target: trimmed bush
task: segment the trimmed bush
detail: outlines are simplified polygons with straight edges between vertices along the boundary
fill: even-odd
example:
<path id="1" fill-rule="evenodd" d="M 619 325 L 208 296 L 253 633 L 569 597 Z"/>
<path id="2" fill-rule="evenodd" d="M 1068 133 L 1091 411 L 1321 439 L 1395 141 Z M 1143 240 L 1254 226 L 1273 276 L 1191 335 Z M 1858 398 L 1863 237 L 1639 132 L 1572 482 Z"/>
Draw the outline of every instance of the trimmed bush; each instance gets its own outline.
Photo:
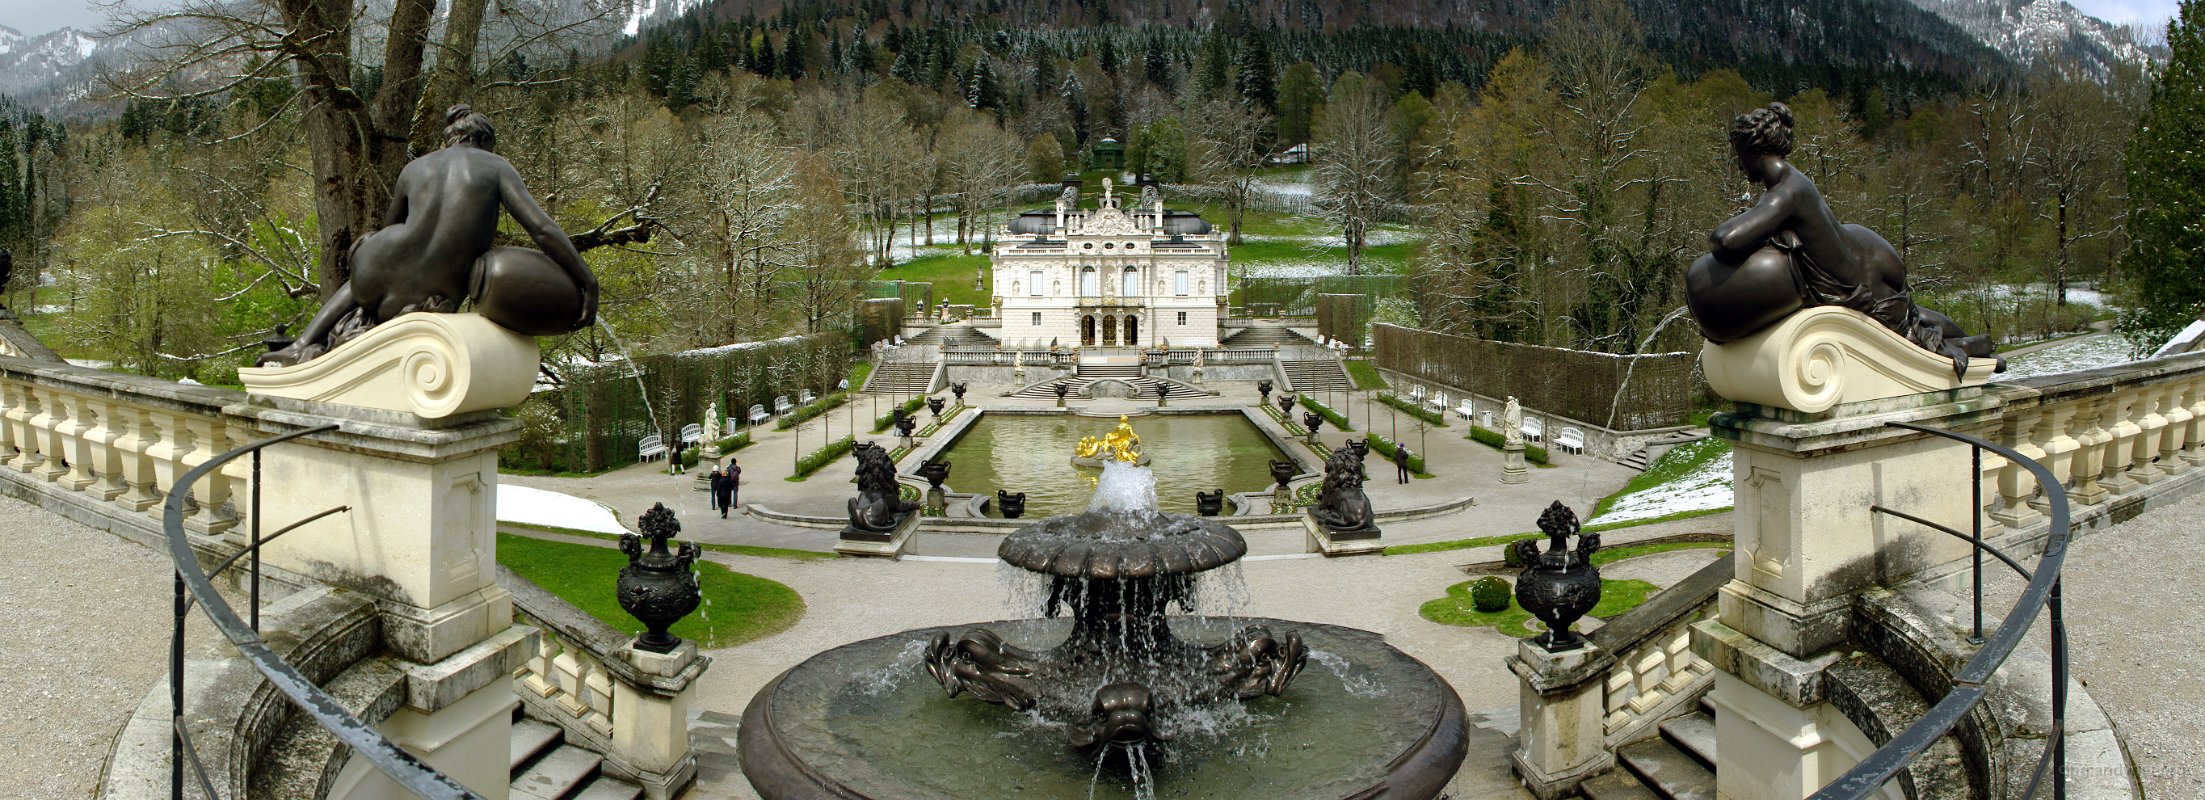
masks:
<path id="1" fill-rule="evenodd" d="M 1499 432 L 1490 430 L 1473 424 L 1467 438 L 1495 449 L 1505 449 L 1505 437 Z M 1547 450 L 1543 447 L 1527 443 L 1525 445 L 1526 460 L 1543 465 L 1549 464 Z"/>
<path id="2" fill-rule="evenodd" d="M 1443 413 L 1433 411 L 1413 401 L 1400 398 L 1390 393 L 1377 395 L 1380 402 L 1409 415 L 1438 427 L 1447 427 L 1448 423 Z"/>
<path id="3" fill-rule="evenodd" d="M 681 462 L 684 469 L 693 468 L 698 464 L 701 458 L 700 448 L 692 447 L 682 450 Z"/>
<path id="4" fill-rule="evenodd" d="M 839 391 L 814 400 L 793 410 L 776 421 L 776 430 L 788 430 L 842 405 L 848 401 L 848 393 Z"/>
<path id="5" fill-rule="evenodd" d="M 885 432 L 893 425 L 896 414 L 892 411 L 877 418 L 871 432 L 876 434 Z M 919 409 L 924 407 L 926 398 L 923 394 L 912 398 L 901 406 L 902 412 L 907 416 L 916 413 Z"/>
<path id="6" fill-rule="evenodd" d="M 801 479 L 836 461 L 840 457 L 854 449 L 854 436 L 845 436 L 799 459 L 795 478 Z"/>
<path id="7" fill-rule="evenodd" d="M 1510 605 L 1513 595 L 1512 586 L 1504 579 L 1494 576 L 1487 576 L 1473 583 L 1471 593 L 1474 606 L 1480 612 L 1492 613 L 1506 610 Z"/>
<path id="8" fill-rule="evenodd" d="M 744 448 L 752 444 L 751 436 L 749 430 L 719 439 L 717 445 L 719 451 L 724 455 Z"/>
<path id="9" fill-rule="evenodd" d="M 1307 394 L 1302 394 L 1299 399 L 1300 404 L 1305 408 L 1316 413 L 1336 430 L 1343 432 L 1352 432 L 1356 430 L 1345 417 Z"/>
<path id="10" fill-rule="evenodd" d="M 1375 452 L 1382 456 L 1390 463 L 1398 446 L 1395 442 L 1382 435 L 1371 433 L 1366 435 L 1366 444 Z M 1429 477 L 1430 473 L 1426 469 L 1426 463 L 1423 456 L 1412 452 L 1408 460 L 1410 469 L 1415 475 Z"/>

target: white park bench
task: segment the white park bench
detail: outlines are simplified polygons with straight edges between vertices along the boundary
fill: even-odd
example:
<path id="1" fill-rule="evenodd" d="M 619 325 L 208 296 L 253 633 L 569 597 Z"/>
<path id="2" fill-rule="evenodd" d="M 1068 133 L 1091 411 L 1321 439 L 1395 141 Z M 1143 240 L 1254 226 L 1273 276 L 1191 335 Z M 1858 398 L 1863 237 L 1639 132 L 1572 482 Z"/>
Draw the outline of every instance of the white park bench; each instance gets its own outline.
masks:
<path id="1" fill-rule="evenodd" d="M 1475 411 L 1472 400 L 1466 396 L 1461 402 L 1461 404 L 1454 409 L 1454 413 L 1461 419 L 1465 421 L 1472 420 L 1475 415 Z"/>
<path id="2" fill-rule="evenodd" d="M 1565 452 L 1573 454 L 1582 454 L 1584 445 L 1584 435 L 1581 429 L 1573 427 L 1567 427 L 1560 430 L 1553 440 L 1554 445 Z"/>
<path id="3" fill-rule="evenodd" d="M 1413 401 L 1420 402 L 1426 397 L 1426 389 L 1422 386 L 1411 386 L 1409 393 L 1409 398 Z"/>
<path id="4" fill-rule="evenodd" d="M 701 441 L 703 432 L 701 424 L 691 423 L 684 426 L 680 432 L 680 441 L 685 444 L 696 444 Z"/>
<path id="5" fill-rule="evenodd" d="M 749 408 L 747 416 L 749 422 L 753 425 L 757 425 L 762 424 L 771 418 L 762 404 L 755 404 Z"/>
<path id="6" fill-rule="evenodd" d="M 776 416 L 785 414 L 794 407 L 790 400 L 786 395 L 775 397 L 774 406 L 774 413 Z"/>
<path id="7" fill-rule="evenodd" d="M 801 390 L 800 396 L 796 402 L 800 405 L 808 404 L 817 399 L 815 394 L 810 389 Z"/>
<path id="8" fill-rule="evenodd" d="M 1434 393 L 1432 397 L 1425 403 L 1432 411 L 1444 414 L 1447 409 L 1447 396 L 1445 392 L 1441 391 Z"/>
<path id="9" fill-rule="evenodd" d="M 1526 441 L 1537 443 L 1542 441 L 1543 431 L 1543 423 L 1540 419 L 1533 417 L 1526 417 L 1521 424 L 1521 431 Z"/>
<path id="10" fill-rule="evenodd" d="M 639 462 L 653 460 L 667 455 L 669 449 L 664 445 L 661 435 L 653 433 L 640 439 L 638 446 L 639 450 L 638 458 Z"/>

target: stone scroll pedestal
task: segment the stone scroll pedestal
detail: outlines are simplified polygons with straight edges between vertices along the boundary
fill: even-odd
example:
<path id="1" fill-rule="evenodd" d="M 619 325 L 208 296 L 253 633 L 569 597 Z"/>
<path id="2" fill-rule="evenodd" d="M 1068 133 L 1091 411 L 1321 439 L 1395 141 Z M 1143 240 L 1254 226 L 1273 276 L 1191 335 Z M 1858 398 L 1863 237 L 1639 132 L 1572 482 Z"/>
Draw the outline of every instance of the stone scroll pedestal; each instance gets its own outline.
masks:
<path id="1" fill-rule="evenodd" d="M 834 551 L 840 555 L 850 557 L 871 557 L 895 559 L 907 553 L 915 552 L 917 540 L 917 530 L 922 517 L 921 512 L 913 511 L 902 516 L 892 532 L 882 533 L 856 530 L 847 526 L 840 532 Z"/>
<path id="2" fill-rule="evenodd" d="M 1964 375 L 1955 375 L 1953 360 L 1925 350 L 1864 314 L 1843 307 L 1824 306 L 1805 309 L 1752 336 L 1724 344 L 1704 343 L 1701 362 L 1708 384 L 1718 394 L 1734 401 L 1818 415 L 1841 405 L 1982 386 L 1995 368 L 1994 358 L 1973 359 Z"/>
<path id="3" fill-rule="evenodd" d="M 240 378 L 250 394 L 408 412 L 425 419 L 442 419 L 471 412 L 504 409 L 524 401 L 534 386 L 541 354 L 534 338 L 517 334 L 473 313 L 415 313 L 400 316 L 306 363 L 291 367 L 239 369 Z"/>
<path id="4" fill-rule="evenodd" d="M 1506 444 L 1503 449 L 1503 465 L 1501 479 L 1502 484 L 1520 484 L 1528 482 L 1528 471 L 1525 453 L 1525 447 L 1521 442 Z"/>

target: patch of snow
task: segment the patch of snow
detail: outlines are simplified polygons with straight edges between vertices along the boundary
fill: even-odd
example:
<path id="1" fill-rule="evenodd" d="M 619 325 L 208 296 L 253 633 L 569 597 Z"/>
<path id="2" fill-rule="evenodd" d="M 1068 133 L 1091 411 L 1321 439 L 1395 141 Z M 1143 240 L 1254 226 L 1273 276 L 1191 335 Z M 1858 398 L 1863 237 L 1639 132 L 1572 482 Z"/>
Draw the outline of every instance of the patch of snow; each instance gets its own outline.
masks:
<path id="1" fill-rule="evenodd" d="M 2197 320 L 2192 322 L 2163 345 L 2152 355 L 2156 358 L 2189 351 L 2201 336 L 2205 336 L 2205 320 Z"/>
<path id="2" fill-rule="evenodd" d="M 1652 519 L 1680 513 L 1728 508 L 1734 504 L 1731 454 L 1726 452 L 1689 473 L 1657 486 L 1621 497 L 1604 513 L 1586 521 L 1587 525 Z"/>
<path id="3" fill-rule="evenodd" d="M 509 522 L 615 534 L 627 532 L 611 509 L 597 502 L 564 493 L 502 483 L 497 486 L 497 521 Z"/>
<path id="4" fill-rule="evenodd" d="M 2050 345 L 2009 359 L 2008 371 L 1993 379 L 2015 379 L 2079 371 L 2133 361 L 2131 346 L 2125 338 L 2116 335 L 2102 334 L 2083 337 Z"/>

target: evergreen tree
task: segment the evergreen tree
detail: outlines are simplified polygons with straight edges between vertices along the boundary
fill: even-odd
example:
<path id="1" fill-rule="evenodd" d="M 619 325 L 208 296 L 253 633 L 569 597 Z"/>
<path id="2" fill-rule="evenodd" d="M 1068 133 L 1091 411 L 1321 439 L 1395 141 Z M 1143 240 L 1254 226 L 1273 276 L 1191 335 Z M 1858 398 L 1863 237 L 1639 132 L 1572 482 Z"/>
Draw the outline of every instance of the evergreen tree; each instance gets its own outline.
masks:
<path id="1" fill-rule="evenodd" d="M 1119 57 L 1110 37 L 1104 35 L 1101 39 L 1098 55 L 1098 65 L 1105 74 L 1116 75 L 1119 69 Z"/>
<path id="2" fill-rule="evenodd" d="M 1215 98 L 1225 90 L 1230 64 L 1230 48 L 1222 32 L 1213 30 L 1204 41 L 1202 52 L 1197 61 L 1194 88 L 1196 96 L 1206 99 Z"/>
<path id="3" fill-rule="evenodd" d="M 1278 115 L 1279 143 L 1284 146 L 1308 143 L 1314 120 L 1324 101 L 1325 90 L 1312 63 L 1301 60 L 1287 69 L 1281 82 L 1278 95 Z"/>
<path id="4" fill-rule="evenodd" d="M 1241 99 L 1255 108 L 1268 113 L 1276 113 L 1278 109 L 1277 94 L 1270 49 L 1265 36 L 1252 34 L 1244 39 L 1240 53 L 1235 88 Z"/>
<path id="5" fill-rule="evenodd" d="M 804 49 L 808 36 L 800 29 L 792 29 L 784 36 L 784 47 L 780 65 L 782 74 L 792 80 L 803 78 L 806 72 Z"/>
<path id="6" fill-rule="evenodd" d="M 1147 80 L 1167 93 L 1175 89 L 1175 81 L 1171 73 L 1171 67 L 1159 38 L 1150 38 L 1143 60 L 1144 73 Z"/>
<path id="7" fill-rule="evenodd" d="M 966 79 L 966 99 L 968 107 L 978 110 L 1002 111 L 1003 106 L 1003 97 L 999 83 L 986 54 L 982 53 L 976 60 Z"/>
<path id="8" fill-rule="evenodd" d="M 2149 100 L 2125 158 L 2130 196 L 2128 219 L 2130 246 L 2123 260 L 2129 309 L 2121 318 L 2121 329 L 2139 349 L 2151 350 L 2194 318 L 2205 305 L 2205 209 L 2205 150 L 2197 144 L 2205 139 L 2205 0 L 2183 0 L 2167 31 L 2168 62 L 2156 73 Z"/>

